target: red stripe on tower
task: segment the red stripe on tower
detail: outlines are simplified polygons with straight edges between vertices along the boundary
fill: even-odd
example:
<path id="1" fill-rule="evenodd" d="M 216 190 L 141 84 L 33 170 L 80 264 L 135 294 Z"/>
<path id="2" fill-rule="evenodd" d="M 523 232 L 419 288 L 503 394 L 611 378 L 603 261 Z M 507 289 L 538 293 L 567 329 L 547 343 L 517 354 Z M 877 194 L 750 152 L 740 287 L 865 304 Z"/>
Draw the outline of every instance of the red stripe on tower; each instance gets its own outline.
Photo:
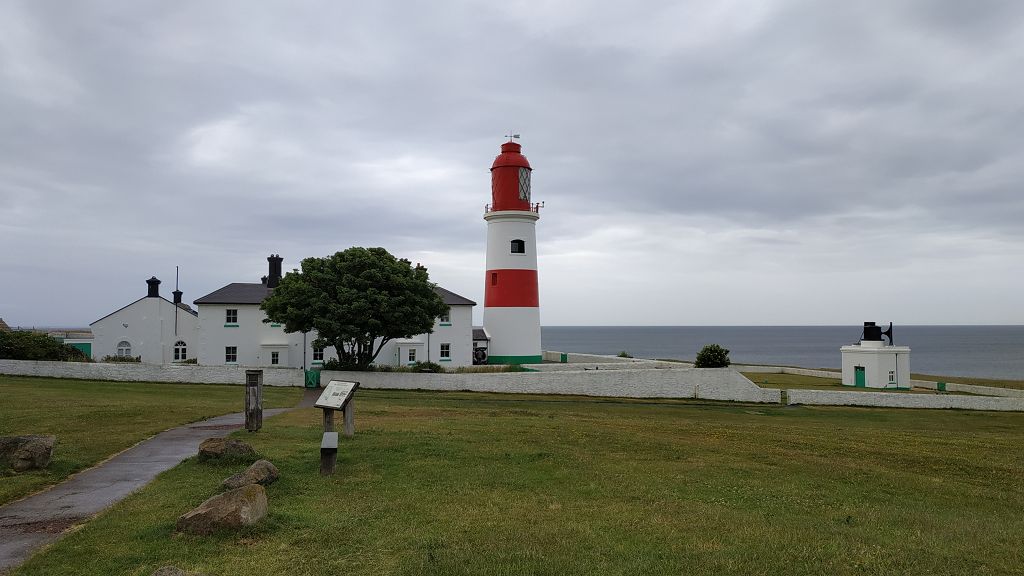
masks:
<path id="1" fill-rule="evenodd" d="M 526 269 L 501 269 L 488 271 L 488 282 L 485 293 L 485 307 L 539 307 L 537 271 Z"/>

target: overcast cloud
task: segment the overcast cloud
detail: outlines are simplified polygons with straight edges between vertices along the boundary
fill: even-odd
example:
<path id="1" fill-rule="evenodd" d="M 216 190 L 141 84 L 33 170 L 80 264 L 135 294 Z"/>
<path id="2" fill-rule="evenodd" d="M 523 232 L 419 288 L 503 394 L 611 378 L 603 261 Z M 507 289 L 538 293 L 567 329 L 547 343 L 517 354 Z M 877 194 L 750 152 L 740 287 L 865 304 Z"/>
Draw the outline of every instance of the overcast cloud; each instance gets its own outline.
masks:
<path id="1" fill-rule="evenodd" d="M 285 267 L 355 245 L 379 246 L 427 266 L 434 281 L 482 304 L 485 230 L 482 211 L 490 192 L 488 168 L 509 129 L 519 133 L 533 168 L 533 197 L 546 202 L 538 228 L 542 322 L 547 325 L 858 324 L 866 319 L 901 324 L 1024 324 L 1024 73 L 1024 2 L 985 0 L 850 2 L 740 0 L 611 2 L 161 2 L 9 0 L 0 6 L 0 316 L 13 325 L 82 326 L 146 294 L 145 279 L 156 274 L 169 297 L 177 264 L 187 302 L 232 282 L 259 281 L 271 252 L 282 254 Z"/>

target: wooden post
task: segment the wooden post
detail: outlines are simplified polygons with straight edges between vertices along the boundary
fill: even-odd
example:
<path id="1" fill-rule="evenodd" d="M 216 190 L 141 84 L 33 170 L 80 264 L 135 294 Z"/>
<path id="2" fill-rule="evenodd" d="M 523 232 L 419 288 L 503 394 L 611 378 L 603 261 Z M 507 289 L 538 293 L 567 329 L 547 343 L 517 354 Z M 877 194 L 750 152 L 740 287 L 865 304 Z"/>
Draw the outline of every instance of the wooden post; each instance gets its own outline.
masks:
<path id="1" fill-rule="evenodd" d="M 334 410 L 329 408 L 323 408 L 323 422 L 324 432 L 334 432 Z"/>
<path id="2" fill-rule="evenodd" d="M 343 410 L 343 432 L 346 437 L 353 437 L 355 432 L 354 413 L 354 398 L 353 396 L 345 406 Z"/>
<path id="3" fill-rule="evenodd" d="M 262 426 L 263 409 L 262 404 L 263 370 L 246 370 L 245 393 L 245 427 L 250 432 L 254 432 L 260 430 Z"/>

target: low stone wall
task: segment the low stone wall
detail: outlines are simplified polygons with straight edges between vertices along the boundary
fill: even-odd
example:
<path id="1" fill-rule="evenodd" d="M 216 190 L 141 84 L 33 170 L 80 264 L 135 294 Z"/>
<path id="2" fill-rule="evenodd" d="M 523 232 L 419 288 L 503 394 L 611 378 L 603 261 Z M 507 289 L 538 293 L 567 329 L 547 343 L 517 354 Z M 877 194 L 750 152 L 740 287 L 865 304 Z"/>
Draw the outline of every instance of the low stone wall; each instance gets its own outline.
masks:
<path id="1" fill-rule="evenodd" d="M 1018 398 L 1024 398 L 1024 390 L 996 387 L 955 383 L 947 383 L 945 385 L 945 391 L 950 392 L 959 392 L 979 395 Z M 933 381 L 911 380 L 912 387 L 934 390 L 938 390 L 938 383 Z"/>
<path id="2" fill-rule="evenodd" d="M 984 410 L 997 411 L 1024 411 L 1024 398 L 983 397 L 979 396 L 917 394 L 903 393 L 802 390 L 787 389 L 788 404 L 854 406 L 898 408 L 949 409 Z"/>
<path id="3" fill-rule="evenodd" d="M 0 360 L 0 374 L 93 380 L 158 382 L 244 384 L 246 367 L 230 366 L 170 365 L 166 366 L 135 363 L 88 363 L 10 360 Z M 271 386 L 303 386 L 303 370 L 294 368 L 262 368 L 264 375 L 264 384 Z"/>
<path id="4" fill-rule="evenodd" d="M 603 355 L 576 353 L 565 353 L 557 351 L 542 351 L 542 357 L 545 362 L 568 363 L 638 363 L 652 362 L 651 360 L 636 358 L 627 358 L 611 355 Z M 565 362 L 561 359 L 565 356 Z"/>
<path id="5" fill-rule="evenodd" d="M 693 367 L 687 364 L 658 361 L 645 361 L 635 363 L 631 362 L 627 363 L 583 362 L 550 364 L 552 363 L 524 365 L 527 369 L 545 372 L 556 372 L 590 370 L 626 370 L 649 369 L 680 369 Z"/>
<path id="6" fill-rule="evenodd" d="M 638 398 L 691 398 L 769 403 L 781 403 L 781 391 L 761 389 L 732 369 L 699 369 L 685 368 L 675 370 L 654 369 L 565 371 L 513 373 L 421 374 L 379 372 L 357 372 L 323 371 L 320 378 L 323 383 L 333 380 L 358 381 L 362 387 L 374 389 L 415 389 L 449 391 L 465 391 L 531 394 L 554 394 Z"/>

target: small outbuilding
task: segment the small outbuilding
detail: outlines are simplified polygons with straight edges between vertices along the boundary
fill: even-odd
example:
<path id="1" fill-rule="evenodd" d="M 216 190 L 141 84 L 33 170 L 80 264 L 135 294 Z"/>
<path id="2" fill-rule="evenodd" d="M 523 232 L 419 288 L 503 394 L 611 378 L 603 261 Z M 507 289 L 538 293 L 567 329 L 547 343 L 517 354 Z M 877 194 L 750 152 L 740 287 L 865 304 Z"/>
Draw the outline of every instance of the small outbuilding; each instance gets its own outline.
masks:
<path id="1" fill-rule="evenodd" d="M 892 342 L 892 325 L 885 332 L 873 322 L 864 322 L 864 330 L 859 343 L 841 347 L 842 365 L 842 384 L 846 386 L 869 388 L 911 389 L 909 360 L 910 348 L 905 346 L 895 346 Z M 888 337 L 888 344 L 883 340 L 883 336 Z"/>

